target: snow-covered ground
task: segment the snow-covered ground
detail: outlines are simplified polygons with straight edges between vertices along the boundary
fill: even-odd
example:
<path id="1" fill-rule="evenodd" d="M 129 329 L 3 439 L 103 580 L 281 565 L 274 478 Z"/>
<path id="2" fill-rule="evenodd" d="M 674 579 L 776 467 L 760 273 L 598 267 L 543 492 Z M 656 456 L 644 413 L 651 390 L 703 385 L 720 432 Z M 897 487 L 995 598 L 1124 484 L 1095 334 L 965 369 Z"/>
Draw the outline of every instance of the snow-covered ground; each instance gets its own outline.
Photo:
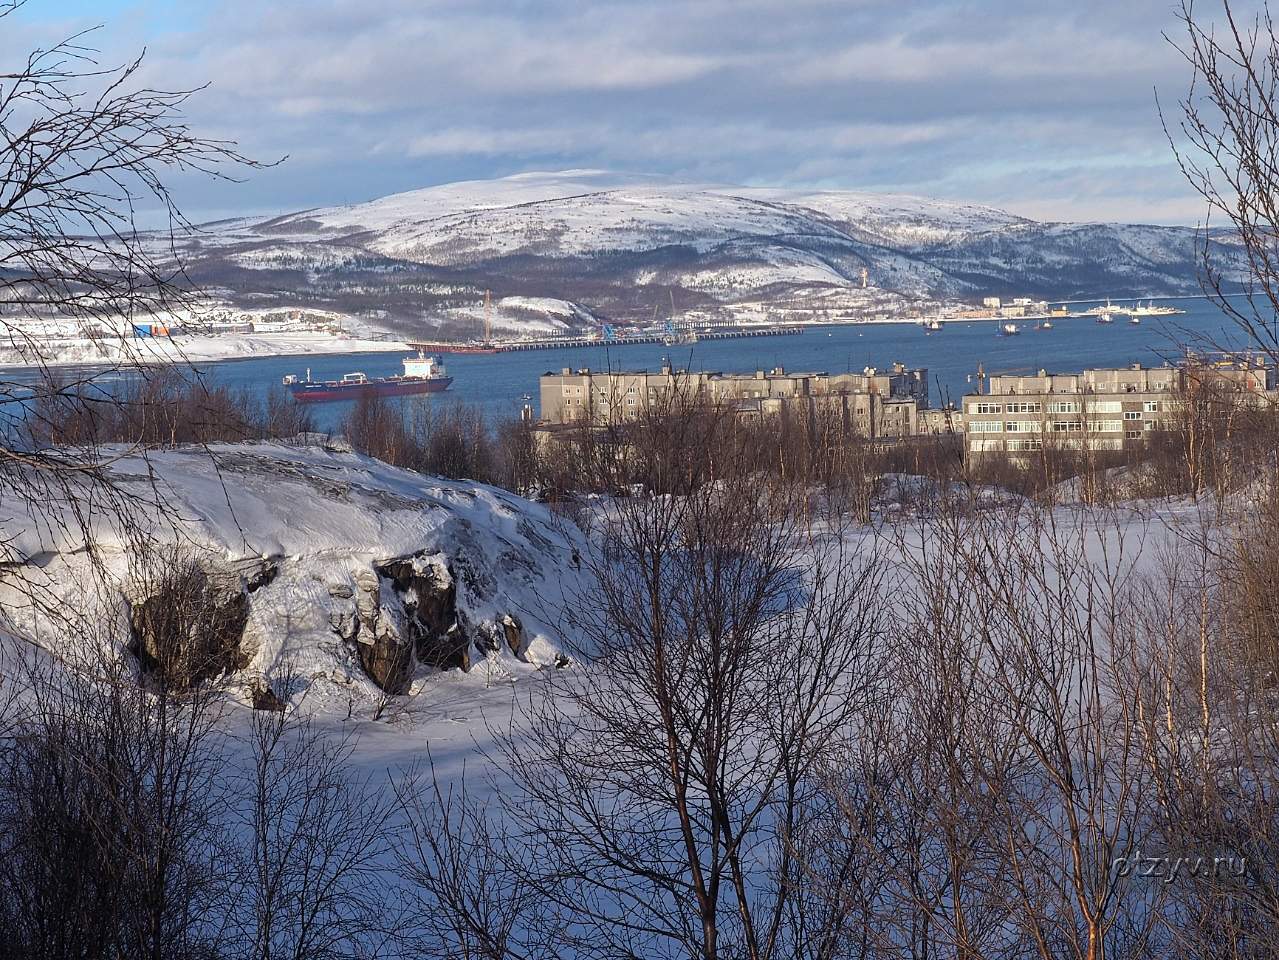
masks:
<path id="1" fill-rule="evenodd" d="M 0 366 L 24 366 L 78 364 L 159 363 L 237 359 L 274 356 L 382 352 L 403 352 L 409 348 L 402 342 L 338 336 L 320 332 L 282 333 L 198 335 L 185 335 L 172 338 L 127 339 L 116 337 L 95 338 L 73 337 L 22 342 L 16 341 L 0 345 Z"/>

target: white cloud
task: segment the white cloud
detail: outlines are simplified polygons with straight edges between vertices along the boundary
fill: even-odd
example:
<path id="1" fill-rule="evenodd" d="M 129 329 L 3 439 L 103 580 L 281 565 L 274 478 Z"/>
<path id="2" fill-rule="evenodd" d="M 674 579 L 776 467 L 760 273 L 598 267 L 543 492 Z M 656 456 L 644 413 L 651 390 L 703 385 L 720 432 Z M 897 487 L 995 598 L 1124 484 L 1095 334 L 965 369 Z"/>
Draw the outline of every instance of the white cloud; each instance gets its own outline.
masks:
<path id="1" fill-rule="evenodd" d="M 1155 116 L 1152 87 L 1181 93 L 1182 67 L 1159 33 L 1175 26 L 1167 0 L 1083 0 L 1051 7 L 1005 0 L 959 5 L 940 0 L 906 4 L 884 0 L 523 0 L 326 0 L 262 3 L 258 0 L 175 0 L 188 11 L 182 28 L 152 29 L 145 14 L 110 25 L 104 37 L 119 55 L 146 41 L 150 48 L 147 82 L 177 87 L 213 82 L 192 108 L 200 128 L 233 136 L 257 156 L 292 155 L 290 163 L 243 186 L 181 183 L 197 206 L 303 206 L 368 197 L 449 179 L 507 174 L 539 164 L 600 166 L 726 181 L 909 190 L 1092 216 L 1101 202 L 1084 177 L 1055 177 L 1044 170 L 1085 170 L 1099 182 L 1145 169 L 1154 188 L 1113 198 L 1131 209 L 1145 203 L 1156 220 L 1191 200 L 1174 169 Z M 0 39 L 0 52 L 55 26 L 27 10 L 20 32 Z M 166 0 L 138 0 L 144 12 Z"/>

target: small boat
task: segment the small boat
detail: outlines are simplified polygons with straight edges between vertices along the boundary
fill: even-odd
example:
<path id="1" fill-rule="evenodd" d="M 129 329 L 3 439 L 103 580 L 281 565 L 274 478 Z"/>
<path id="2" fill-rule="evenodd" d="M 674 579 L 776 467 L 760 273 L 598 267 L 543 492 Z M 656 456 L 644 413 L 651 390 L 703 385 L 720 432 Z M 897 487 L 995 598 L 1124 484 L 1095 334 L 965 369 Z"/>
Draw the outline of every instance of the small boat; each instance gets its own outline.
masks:
<path id="1" fill-rule="evenodd" d="M 305 381 L 294 375 L 286 375 L 282 381 L 296 402 L 309 403 L 381 397 L 395 397 L 440 392 L 448 389 L 454 379 L 446 374 L 443 364 L 438 359 L 419 352 L 417 356 L 403 359 L 404 374 L 398 376 L 370 379 L 362 372 L 347 373 L 340 380 L 312 381 L 309 368 Z"/>
<path id="2" fill-rule="evenodd" d="M 940 320 L 935 318 L 922 321 L 922 325 L 925 330 L 931 332 L 942 331 L 942 324 Z"/>
<path id="3" fill-rule="evenodd" d="M 1141 317 L 1136 314 L 1132 314 L 1129 318 L 1129 324 L 1141 324 Z"/>
<path id="4" fill-rule="evenodd" d="M 1006 323 L 1001 326 L 999 333 L 1004 336 L 1012 336 L 1017 335 L 1021 332 L 1015 323 Z"/>
<path id="5" fill-rule="evenodd" d="M 1045 320 L 1038 324 L 1036 329 L 1043 330 L 1051 330 L 1053 327 L 1051 320 Z"/>

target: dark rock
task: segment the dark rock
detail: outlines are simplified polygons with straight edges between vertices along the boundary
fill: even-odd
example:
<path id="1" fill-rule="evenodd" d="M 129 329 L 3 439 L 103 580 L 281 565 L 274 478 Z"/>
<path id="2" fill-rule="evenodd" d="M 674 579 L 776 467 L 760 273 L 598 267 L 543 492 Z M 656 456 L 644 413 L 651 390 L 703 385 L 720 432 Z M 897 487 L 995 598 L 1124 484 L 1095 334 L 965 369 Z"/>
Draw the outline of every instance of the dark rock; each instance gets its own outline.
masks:
<path id="1" fill-rule="evenodd" d="M 250 659 L 240 649 L 249 611 L 248 597 L 238 575 L 209 570 L 196 561 L 178 560 L 144 585 L 147 597 L 130 605 L 130 648 L 144 670 L 174 689 L 184 690 L 225 673 L 244 668 Z"/>
<path id="2" fill-rule="evenodd" d="M 414 645 L 411 636 L 406 636 L 404 611 L 396 597 L 385 597 L 382 583 L 374 572 L 363 571 L 357 575 L 358 594 L 356 598 L 356 627 L 354 633 L 355 647 L 361 667 L 374 683 L 389 694 L 407 693 L 415 666 Z"/>
<path id="3" fill-rule="evenodd" d="M 512 654 L 522 658 L 525 639 L 523 627 L 521 621 L 513 615 L 507 614 L 502 617 L 500 621 L 508 647 Z"/>
<path id="4" fill-rule="evenodd" d="M 270 686 L 264 683 L 258 682 L 253 685 L 251 692 L 253 709 L 281 713 L 285 711 L 285 704 L 276 694 Z"/>
<path id="5" fill-rule="evenodd" d="M 272 561 L 265 561 L 258 569 L 250 574 L 246 579 L 245 590 L 251 594 L 273 582 L 279 574 L 279 563 Z"/>
<path id="6" fill-rule="evenodd" d="M 470 641 L 458 617 L 456 579 L 440 554 L 419 554 L 410 557 L 395 559 L 379 565 L 376 569 L 379 576 L 387 580 L 402 605 L 407 632 L 414 645 L 418 661 L 442 669 L 454 667 L 469 669 L 470 663 L 469 649 Z"/>

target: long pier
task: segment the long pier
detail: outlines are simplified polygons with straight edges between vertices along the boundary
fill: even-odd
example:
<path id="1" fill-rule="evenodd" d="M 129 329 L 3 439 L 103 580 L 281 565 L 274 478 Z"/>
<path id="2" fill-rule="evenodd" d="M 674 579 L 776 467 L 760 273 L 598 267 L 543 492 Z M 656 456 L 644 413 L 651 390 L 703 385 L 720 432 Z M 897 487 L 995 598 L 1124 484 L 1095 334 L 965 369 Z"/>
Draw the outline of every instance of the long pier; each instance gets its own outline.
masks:
<path id="1" fill-rule="evenodd" d="M 493 341 L 476 350 L 477 344 L 450 344 L 439 341 L 408 341 L 411 348 L 428 352 L 448 353 L 451 346 L 459 353 L 477 352 L 491 353 L 570 348 L 601 347 L 664 343 L 669 335 L 662 333 L 626 335 L 605 338 L 585 336 L 577 337 L 556 337 Z M 757 337 L 801 335 L 804 331 L 803 325 L 783 325 L 777 326 L 714 328 L 696 331 L 697 342 Z"/>

